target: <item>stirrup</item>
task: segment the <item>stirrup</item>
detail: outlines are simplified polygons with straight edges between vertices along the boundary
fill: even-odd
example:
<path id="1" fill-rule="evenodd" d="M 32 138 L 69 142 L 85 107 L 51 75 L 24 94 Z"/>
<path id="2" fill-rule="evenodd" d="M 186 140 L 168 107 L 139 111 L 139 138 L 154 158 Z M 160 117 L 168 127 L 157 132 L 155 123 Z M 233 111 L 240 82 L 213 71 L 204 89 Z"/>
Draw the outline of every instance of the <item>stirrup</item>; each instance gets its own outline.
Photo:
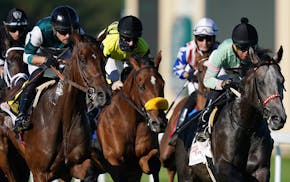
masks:
<path id="1" fill-rule="evenodd" d="M 31 122 L 26 120 L 26 115 L 22 113 L 20 113 L 17 117 L 15 121 L 15 125 L 13 129 L 14 132 L 18 132 L 30 129 L 32 125 Z"/>
<path id="2" fill-rule="evenodd" d="M 208 129 L 209 128 L 204 128 L 206 129 L 203 129 L 199 131 L 196 132 L 196 136 L 195 137 L 197 141 L 202 142 L 206 141 L 210 136 Z"/>

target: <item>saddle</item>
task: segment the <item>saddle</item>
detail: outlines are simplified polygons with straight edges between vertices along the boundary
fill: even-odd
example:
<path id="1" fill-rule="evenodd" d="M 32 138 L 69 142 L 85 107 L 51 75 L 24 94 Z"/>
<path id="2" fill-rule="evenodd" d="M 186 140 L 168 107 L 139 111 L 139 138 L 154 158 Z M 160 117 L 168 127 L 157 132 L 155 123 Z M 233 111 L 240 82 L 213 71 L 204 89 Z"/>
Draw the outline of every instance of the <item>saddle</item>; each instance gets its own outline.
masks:
<path id="1" fill-rule="evenodd" d="M 15 121 L 17 116 L 19 113 L 19 99 L 24 87 L 28 84 L 28 81 L 26 81 L 23 85 L 19 92 L 13 97 L 13 99 L 6 101 L 0 104 L 0 108 L 3 112 L 7 113 L 10 117 L 11 121 L 5 119 L 5 125 L 10 128 L 10 127 L 15 125 Z M 57 82 L 54 80 L 50 80 L 46 82 L 37 87 L 36 90 L 37 93 L 35 97 L 33 102 L 32 107 L 35 108 L 39 100 L 41 93 L 51 86 L 55 84 Z M 13 123 L 12 124 L 10 123 L 9 122 L 9 121 Z"/>

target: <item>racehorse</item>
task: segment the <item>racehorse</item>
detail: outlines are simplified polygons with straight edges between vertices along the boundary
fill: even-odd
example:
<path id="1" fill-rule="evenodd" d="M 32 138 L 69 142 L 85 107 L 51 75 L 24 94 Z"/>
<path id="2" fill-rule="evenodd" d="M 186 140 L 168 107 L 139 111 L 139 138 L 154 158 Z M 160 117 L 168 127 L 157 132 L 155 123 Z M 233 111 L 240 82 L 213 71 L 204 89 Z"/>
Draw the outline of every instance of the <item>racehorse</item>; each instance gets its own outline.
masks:
<path id="1" fill-rule="evenodd" d="M 213 180 L 220 181 L 269 181 L 270 175 L 270 160 L 273 147 L 273 141 L 270 134 L 270 129 L 277 130 L 282 129 L 286 121 L 286 113 L 282 102 L 283 98 L 284 78 L 278 65 L 283 55 L 283 50 L 281 46 L 277 53 L 272 58 L 269 51 L 264 49 L 260 49 L 255 52 L 250 47 L 249 54 L 252 63 L 247 68 L 241 67 L 242 72 L 242 80 L 237 84 L 239 93 L 233 98 L 227 101 L 221 109 L 216 113 L 211 135 L 212 165 L 209 163 L 210 172 L 208 173 L 205 165 L 201 163 L 193 166 L 188 166 L 189 150 L 179 139 L 176 149 L 180 153 L 176 156 L 179 161 L 183 161 L 183 164 L 177 163 L 179 169 L 178 174 L 182 177 L 181 181 L 209 181 Z M 224 92 L 230 94 L 232 89 L 228 89 Z"/>
<path id="2" fill-rule="evenodd" d="M 7 49 L 5 56 L 2 85 L 0 89 L 1 96 L 0 97 L 0 102 L 4 101 L 9 95 L 13 95 L 20 89 L 22 85 L 28 78 L 28 72 L 27 65 L 23 61 L 23 57 L 24 47 L 11 47 Z M 20 156 L 16 149 L 11 145 L 7 139 L 6 135 L 3 131 L 3 129 L 0 129 L 0 147 L 6 148 L 2 146 L 8 146 L 2 155 L 2 153 L 0 155 L 1 160 L 0 161 L 0 167 L 3 171 L 4 174 L 6 174 L 7 180 L 12 181 L 16 180 L 17 181 L 27 181 L 29 176 L 29 170 L 25 163 L 24 159 Z M 0 127 L 3 127 L 3 121 L 0 122 Z M 1 176 L 1 181 L 5 181 L 4 177 Z M 8 149 L 9 153 L 8 158 L 6 155 Z M 18 166 L 23 166 L 19 169 Z M 14 174 L 13 171 L 17 171 Z M 9 148 L 8 147 L 9 144 Z"/>
<path id="3" fill-rule="evenodd" d="M 170 118 L 168 124 L 162 137 L 160 143 L 160 159 L 163 167 L 167 168 L 168 178 L 169 178 L 169 182 L 173 182 L 174 181 L 174 177 L 176 173 L 175 156 L 175 146 L 169 145 L 169 142 L 171 138 L 172 133 L 175 131 L 176 124 L 181 110 L 188 99 L 190 97 L 186 96 L 185 97 L 181 99 L 174 109 Z M 208 57 L 204 56 L 200 57 L 197 57 L 196 62 L 196 68 L 197 72 L 196 75 L 198 82 L 198 86 L 197 90 L 194 94 L 195 100 L 195 107 L 197 111 L 198 111 L 202 110 L 205 104 L 206 100 L 206 95 L 209 91 L 209 89 L 204 86 L 203 81 L 204 76 L 207 68 L 204 64 L 206 60 L 207 62 Z"/>
<path id="4" fill-rule="evenodd" d="M 62 74 L 55 69 L 53 69 L 60 78 L 58 82 L 45 90 L 41 95 L 36 107 L 32 111 L 29 117 L 33 124 L 31 129 L 17 135 L 11 129 L 5 128 L 6 135 L 25 160 L 33 175 L 34 181 L 50 181 L 54 179 L 60 178 L 68 181 L 71 177 L 70 171 L 76 164 L 80 164 L 90 157 L 90 142 L 91 132 L 86 113 L 87 109 L 86 100 L 86 94 L 96 107 L 104 106 L 109 99 L 110 91 L 105 78 L 105 58 L 102 53 L 99 43 L 92 37 L 88 35 L 81 35 L 74 33 L 72 36 L 74 44 L 70 59 L 69 58 Z"/>
<path id="5" fill-rule="evenodd" d="M 101 152 L 106 163 L 102 162 L 105 171 L 109 173 L 114 181 L 140 181 L 142 172 L 153 175 L 154 181 L 159 181 L 159 171 L 161 167 L 158 154 L 158 133 L 163 132 L 167 123 L 164 110 L 168 108 L 168 103 L 164 96 L 164 81 L 161 75 L 158 71 L 159 64 L 161 60 L 161 54 L 160 51 L 153 63 L 151 58 L 145 57 L 133 56 L 128 59 L 133 68 L 124 82 L 124 87 L 113 95 L 110 104 L 104 107 L 98 118 L 97 131 L 98 139 L 100 144 Z"/>
<path id="6" fill-rule="evenodd" d="M 8 49 L 7 50 L 5 56 L 4 68 L 3 73 L 3 84 L 0 89 L 0 99 L 1 103 L 4 100 L 8 93 L 13 91 L 13 93 L 9 93 L 9 95 L 14 94 L 23 84 L 28 78 L 28 71 L 27 64 L 23 62 L 23 56 L 24 48 L 22 47 L 12 47 Z M 15 86 L 16 87 L 18 88 L 16 90 Z"/>

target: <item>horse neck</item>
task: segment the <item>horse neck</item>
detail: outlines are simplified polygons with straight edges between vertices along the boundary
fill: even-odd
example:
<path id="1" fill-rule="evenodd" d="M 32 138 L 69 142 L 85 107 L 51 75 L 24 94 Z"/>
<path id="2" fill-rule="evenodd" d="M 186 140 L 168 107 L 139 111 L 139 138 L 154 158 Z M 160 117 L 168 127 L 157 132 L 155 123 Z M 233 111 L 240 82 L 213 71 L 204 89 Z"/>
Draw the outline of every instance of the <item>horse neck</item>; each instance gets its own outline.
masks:
<path id="1" fill-rule="evenodd" d="M 78 102 L 74 104 L 80 103 L 83 103 L 85 100 L 85 91 L 83 90 L 86 86 L 82 77 L 81 72 L 75 60 L 73 62 L 71 59 L 71 64 L 66 66 L 64 71 L 63 73 L 65 81 L 63 86 L 64 90 L 63 91 L 65 96 L 71 100 L 76 102 Z M 74 83 L 74 85 L 71 84 Z"/>

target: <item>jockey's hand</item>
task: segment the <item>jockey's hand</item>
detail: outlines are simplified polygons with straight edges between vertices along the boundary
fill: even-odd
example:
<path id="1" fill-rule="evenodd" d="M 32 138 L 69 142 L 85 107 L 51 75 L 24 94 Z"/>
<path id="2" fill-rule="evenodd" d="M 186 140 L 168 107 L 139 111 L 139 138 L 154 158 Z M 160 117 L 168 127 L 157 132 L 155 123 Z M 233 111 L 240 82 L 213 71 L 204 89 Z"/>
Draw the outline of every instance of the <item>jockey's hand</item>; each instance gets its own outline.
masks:
<path id="1" fill-rule="evenodd" d="M 119 90 L 123 87 L 123 82 L 119 80 L 115 82 L 112 84 L 112 90 L 114 90 L 112 91 Z"/>
<path id="2" fill-rule="evenodd" d="M 226 79 L 228 80 L 224 80 L 221 85 L 222 88 L 224 89 L 228 88 L 232 86 L 233 82 L 231 79 Z"/>
<path id="3" fill-rule="evenodd" d="M 49 57 L 51 58 L 47 58 L 45 62 L 41 65 L 39 66 L 44 69 L 50 68 L 50 66 L 52 66 L 57 67 L 59 63 L 54 57 Z"/>
<path id="4" fill-rule="evenodd" d="M 197 82 L 197 76 L 193 73 L 195 72 L 191 71 L 187 73 L 189 74 L 188 75 L 186 79 L 191 82 Z"/>

